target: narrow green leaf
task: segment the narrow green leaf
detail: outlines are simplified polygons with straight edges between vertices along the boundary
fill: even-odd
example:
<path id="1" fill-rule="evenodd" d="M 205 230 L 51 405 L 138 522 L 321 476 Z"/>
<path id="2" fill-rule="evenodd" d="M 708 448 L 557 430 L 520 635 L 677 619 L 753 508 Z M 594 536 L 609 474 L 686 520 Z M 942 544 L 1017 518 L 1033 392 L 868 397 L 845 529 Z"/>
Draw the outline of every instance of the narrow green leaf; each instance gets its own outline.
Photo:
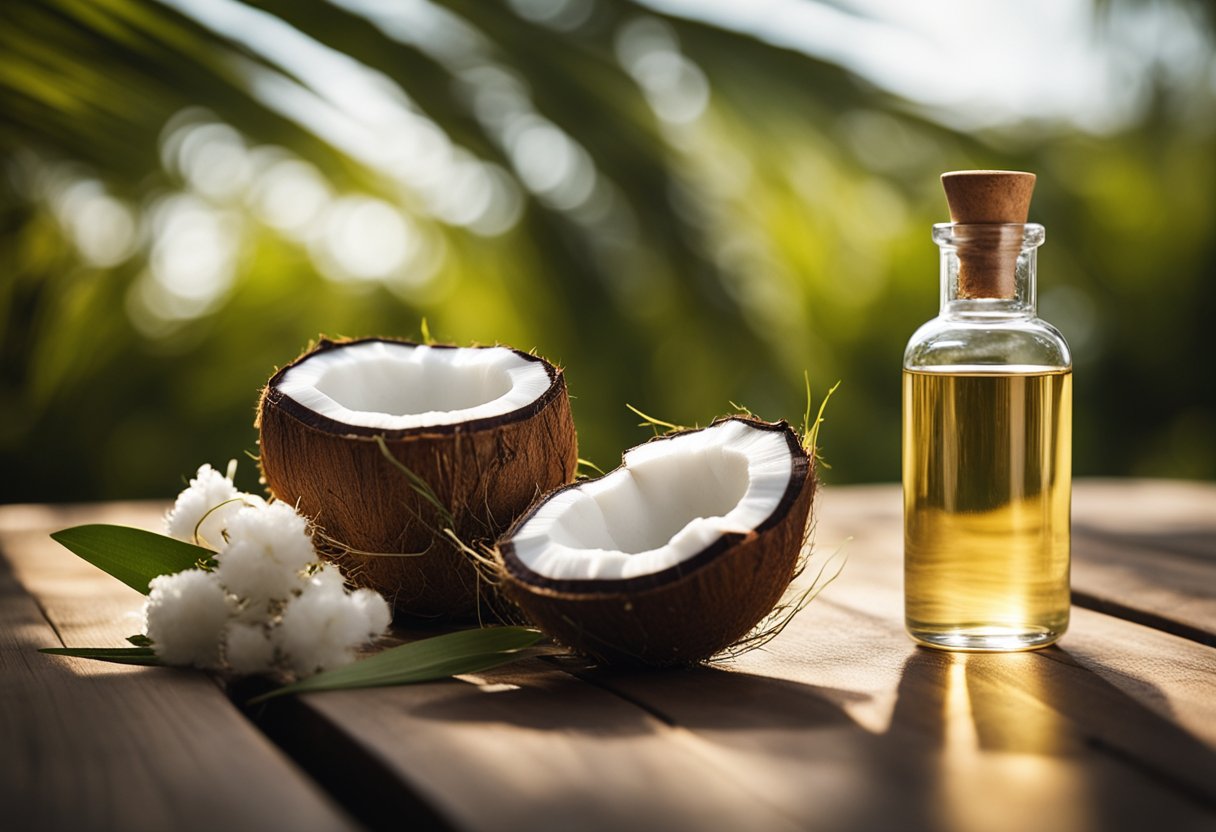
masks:
<path id="1" fill-rule="evenodd" d="M 668 432 L 689 430 L 687 427 L 679 425 L 650 416 L 632 405 L 626 402 L 626 407 L 645 421 L 639 423 L 639 427 L 653 427 L 657 433 L 658 428 L 665 428 Z"/>
<path id="2" fill-rule="evenodd" d="M 829 400 L 839 387 L 842 381 L 837 380 L 835 384 L 829 389 L 821 401 L 815 420 L 808 430 L 804 424 L 803 438 L 804 448 L 813 455 L 817 463 L 824 468 L 830 469 L 831 465 L 826 462 L 819 453 L 818 446 L 818 436 L 820 429 L 824 422 L 824 413 Z M 807 405 L 807 416 L 809 419 L 810 405 L 810 398 L 809 375 L 806 375 L 808 400 Z"/>
<path id="3" fill-rule="evenodd" d="M 78 657 L 123 664 L 160 666 L 161 664 L 151 647 L 132 647 L 130 648 L 43 648 L 38 651 L 45 654 Z"/>
<path id="4" fill-rule="evenodd" d="M 482 671 L 526 657 L 525 649 L 537 643 L 544 636 L 539 630 L 523 627 L 495 627 L 485 629 L 467 630 L 429 638 L 392 648 L 344 667 L 320 673 L 253 698 L 249 704 L 255 704 L 277 696 L 298 693 L 408 684 L 445 678 L 455 675 Z"/>
<path id="5" fill-rule="evenodd" d="M 385 459 L 406 476 L 408 485 L 420 496 L 431 504 L 436 509 L 444 524 L 448 526 L 454 526 L 455 522 L 451 511 L 441 502 L 429 483 L 423 478 L 395 457 L 389 448 L 383 436 L 377 435 L 374 439 Z"/>
<path id="6" fill-rule="evenodd" d="M 811 439 L 810 434 L 810 417 L 813 399 L 808 370 L 804 369 L 804 380 L 806 403 L 802 425 L 802 436 L 806 442 Z M 810 446 L 813 452 L 813 441 Z M 830 397 L 830 392 L 827 397 Z"/>
<path id="7" fill-rule="evenodd" d="M 592 461 L 585 458 L 579 457 L 576 461 L 576 466 L 579 468 L 587 468 L 593 470 L 598 476 L 604 476 L 606 472 Z"/>
<path id="8" fill-rule="evenodd" d="M 149 582 L 156 577 L 192 568 L 198 563 L 207 561 L 214 555 L 210 550 L 161 535 L 139 529 L 115 525 L 93 524 L 65 529 L 52 534 L 52 538 L 80 557 L 140 592 L 147 595 Z"/>

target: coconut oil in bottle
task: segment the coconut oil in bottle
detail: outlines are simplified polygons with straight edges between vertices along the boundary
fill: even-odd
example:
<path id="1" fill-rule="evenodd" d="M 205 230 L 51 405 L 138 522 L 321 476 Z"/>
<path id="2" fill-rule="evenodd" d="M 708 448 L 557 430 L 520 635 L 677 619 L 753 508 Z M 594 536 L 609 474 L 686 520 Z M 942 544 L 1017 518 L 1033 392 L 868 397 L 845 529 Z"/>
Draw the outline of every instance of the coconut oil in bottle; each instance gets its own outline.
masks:
<path id="1" fill-rule="evenodd" d="M 942 307 L 940 315 L 916 331 L 905 353 L 903 379 L 903 451 L 906 626 L 913 639 L 927 646 L 953 650 L 998 651 L 1033 649 L 1055 642 L 1067 629 L 1070 603 L 1069 582 L 1071 481 L 1071 357 L 1062 335 L 1035 315 L 1036 249 L 1044 240 L 1043 227 L 1025 223 L 1033 175 L 984 171 L 944 175 L 955 223 L 935 225 L 934 237 L 942 250 Z M 1006 205 L 991 206 L 1003 196 Z"/>

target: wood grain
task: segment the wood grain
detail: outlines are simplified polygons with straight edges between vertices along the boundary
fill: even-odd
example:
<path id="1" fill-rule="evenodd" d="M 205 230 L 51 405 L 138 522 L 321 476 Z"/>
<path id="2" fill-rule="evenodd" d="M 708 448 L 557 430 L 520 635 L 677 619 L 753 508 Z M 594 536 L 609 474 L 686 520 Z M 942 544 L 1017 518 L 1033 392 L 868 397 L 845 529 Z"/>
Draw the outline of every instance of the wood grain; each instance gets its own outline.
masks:
<path id="1" fill-rule="evenodd" d="M 597 671 L 576 660 L 549 660 L 550 666 L 621 698 L 615 703 L 540 668 L 541 661 L 486 676 L 481 687 L 444 686 L 305 697 L 291 725 L 315 721 L 328 726 L 332 743 L 350 746 L 386 766 L 447 823 L 463 828 L 571 827 L 738 828 L 737 806 L 749 806 L 751 829 L 791 823 L 801 828 L 1063 830 L 1160 828 L 1208 829 L 1213 822 L 1216 727 L 1216 654 L 1207 647 L 1129 622 L 1079 609 L 1064 647 L 1034 654 L 956 656 L 916 649 L 902 632 L 902 541 L 898 487 L 829 489 L 819 516 L 818 547 L 827 554 L 843 543 L 849 559 L 844 576 L 763 652 L 750 653 L 724 669 L 632 675 Z"/>
<path id="2" fill-rule="evenodd" d="M 335 830 L 355 828 L 349 818 L 239 714 L 208 676 L 194 672 L 160 668 L 137 668 L 38 654 L 37 648 L 60 645 L 59 633 L 70 646 L 120 645 L 124 636 L 137 631 L 140 595 L 58 547 L 45 536 L 48 531 L 80 520 L 142 520 L 147 510 L 119 506 L 100 510 L 56 511 L 0 507 L 0 662 L 0 803 L 4 808 L 3 827 L 14 830 L 264 830 L 268 829 Z M 34 598 L 21 583 L 35 590 Z"/>
<path id="3" fill-rule="evenodd" d="M 261 718 L 272 730 L 326 737 L 325 745 L 299 748 L 303 762 L 328 778 L 341 775 L 326 763 L 337 752 L 351 774 L 345 798 L 359 806 L 360 819 L 375 829 L 446 827 L 473 830 L 580 830 L 660 829 L 665 830 L 792 830 L 801 828 L 778 809 L 764 803 L 715 763 L 689 746 L 696 741 L 686 729 L 667 724 L 623 698 L 536 661 L 458 680 L 399 688 L 302 696 L 286 719 L 273 714 L 281 703 L 270 702 Z"/>
<path id="4" fill-rule="evenodd" d="M 866 614 L 870 622 L 864 628 L 867 650 L 877 650 L 902 630 L 902 532 L 899 521 L 899 492 L 897 486 L 864 486 L 825 491 L 817 539 L 818 550 L 825 554 L 839 548 L 849 557 L 843 577 L 823 594 L 826 603 Z M 1093 669 L 1124 685 L 1133 676 L 1151 685 L 1159 682 L 1169 686 L 1174 707 L 1158 709 L 1216 747 L 1216 697 L 1211 695 L 1212 674 L 1216 672 L 1216 651 L 1146 626 L 1123 627 L 1111 616 L 1097 615 L 1073 606 L 1074 623 L 1056 651 L 1080 657 Z M 1094 498 L 1104 506 L 1101 514 L 1091 508 L 1088 483 L 1081 483 L 1075 520 L 1115 533 L 1135 523 L 1136 511 L 1127 505 L 1144 485 L 1132 482 L 1123 501 L 1100 482 Z M 1216 582 L 1216 558 L 1198 587 L 1193 592 L 1209 591 Z M 1193 495 L 1215 490 L 1207 484 L 1174 483 Z M 835 652 L 824 671 L 849 664 Z M 1147 584 L 1155 573 L 1146 569 L 1140 575 Z M 1164 699 L 1145 694 L 1146 701 L 1161 704 Z M 902 641 L 905 652 L 915 652 L 905 637 Z M 1198 519 L 1207 518 L 1205 513 L 1195 512 Z"/>
<path id="5" fill-rule="evenodd" d="M 903 633 L 898 489 L 889 486 L 826 490 L 816 539 L 824 554 L 843 544 L 850 558 L 843 576 L 763 651 L 751 652 L 722 668 L 661 675 L 626 675 L 574 669 L 582 678 L 621 695 L 693 734 L 704 754 L 730 772 L 732 778 L 802 824 L 839 829 L 887 828 L 897 817 L 899 829 L 1204 829 L 1216 822 L 1216 651 L 1182 638 L 1083 609 L 1074 610 L 1073 626 L 1059 648 L 1011 655 L 949 654 L 915 648 Z"/>
<path id="6" fill-rule="evenodd" d="M 1180 635 L 1216 647 L 1216 484 L 1167 481 L 1107 481 L 1085 482 L 1074 494 L 1074 560 L 1073 575 L 1074 603 Z"/>
<path id="7" fill-rule="evenodd" d="M 1073 498 L 1072 588 L 1073 603 L 1216 647 L 1216 483 L 1143 480 L 1082 480 L 1075 484 Z M 898 485 L 873 485 L 824 490 L 826 508 L 819 511 L 821 548 L 851 550 L 850 537 L 888 553 L 902 553 L 902 507 Z M 888 560 L 864 576 L 864 581 L 880 581 L 886 586 L 902 586 L 902 564 Z"/>
<path id="8" fill-rule="evenodd" d="M 370 828 L 545 829 L 835 829 L 1034 830 L 1211 829 L 1216 817 L 1216 650 L 1176 629 L 1212 632 L 1210 600 L 1216 568 L 1210 556 L 1212 486 L 1180 483 L 1098 483 L 1078 483 L 1075 505 L 1078 592 L 1120 605 L 1122 618 L 1079 607 L 1061 647 L 1007 656 L 946 654 L 915 648 L 902 631 L 902 534 L 898 486 L 826 488 L 817 509 L 817 563 L 839 548 L 849 558 L 843 574 L 773 642 L 720 668 L 646 674 L 605 673 L 569 657 L 541 658 L 474 677 L 403 688 L 330 693 L 270 702 L 250 715 Z M 42 785 L 2 769 L 7 781 L 48 795 L 88 787 L 87 800 L 107 808 L 106 792 L 125 785 L 114 772 L 133 767 L 141 790 L 158 794 L 158 820 L 205 811 L 158 780 L 147 761 L 170 745 L 200 744 L 196 771 L 211 770 L 216 742 L 183 735 L 199 728 L 192 722 L 169 737 L 140 738 L 156 747 L 116 760 L 97 751 L 99 726 L 132 718 L 98 713 L 113 704 L 104 692 L 127 679 L 121 697 L 169 701 L 168 711 L 211 707 L 182 704 L 182 684 L 206 702 L 219 694 L 197 674 L 119 669 L 69 660 L 53 679 L 29 674 L 34 661 L 48 659 L 6 643 L 2 722 L 19 730 L 17 747 L 53 746 L 97 762 L 84 774 L 54 775 Z M 121 585 L 33 540 L 55 523 L 156 520 L 150 507 L 115 506 L 71 515 L 55 509 L 17 523 L 11 509 L 0 509 L 0 544 L 16 543 L 18 573 L 71 643 L 116 644 L 129 627 L 114 625 L 133 600 Z M 5 631 L 38 643 L 54 634 L 26 595 L 4 594 Z M 87 712 L 65 730 L 35 700 L 83 698 Z M 261 790 L 260 764 L 239 768 L 241 778 Z M 151 675 L 161 674 L 172 693 L 146 687 Z M 236 717 L 220 696 L 220 725 Z M 28 710 L 35 724 L 17 725 Z M 230 795 L 227 807 L 248 808 Z"/>

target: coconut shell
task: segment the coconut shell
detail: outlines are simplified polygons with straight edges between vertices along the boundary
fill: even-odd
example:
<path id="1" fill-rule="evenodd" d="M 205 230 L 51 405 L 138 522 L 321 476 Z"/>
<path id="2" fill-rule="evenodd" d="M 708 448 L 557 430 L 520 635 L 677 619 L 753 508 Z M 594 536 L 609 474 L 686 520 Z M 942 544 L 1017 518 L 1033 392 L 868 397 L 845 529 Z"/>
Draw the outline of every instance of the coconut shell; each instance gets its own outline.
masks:
<path id="1" fill-rule="evenodd" d="M 376 438 L 381 437 L 392 456 L 421 479 L 451 515 L 453 531 L 468 546 L 494 541 L 540 494 L 572 480 L 577 460 L 577 443 L 564 376 L 560 370 L 537 356 L 519 353 L 523 358 L 543 364 L 552 383 L 536 401 L 508 414 L 457 424 L 389 431 L 346 424 L 318 414 L 280 392 L 277 385 L 288 369 L 316 354 L 363 341 L 325 341 L 273 375 L 262 394 L 258 415 L 261 470 L 274 497 L 295 505 L 314 522 L 333 551 L 327 554 L 353 583 L 380 591 L 401 614 L 431 618 L 458 618 L 472 613 L 486 587 L 472 561 L 442 531 L 448 524 L 441 511 L 412 485 L 408 476 L 386 458 Z"/>
<path id="2" fill-rule="evenodd" d="M 546 501 L 566 488 L 557 489 L 517 521 L 495 550 L 507 595 L 537 627 L 561 643 L 606 665 L 663 667 L 693 664 L 708 658 L 741 640 L 777 605 L 793 579 L 806 538 L 817 481 L 813 463 L 786 422 L 769 423 L 732 416 L 760 428 L 785 431 L 793 461 L 789 486 L 771 515 L 748 534 L 725 534 L 697 555 L 661 572 L 622 580 L 552 580 L 534 573 L 516 557 L 511 537 Z"/>

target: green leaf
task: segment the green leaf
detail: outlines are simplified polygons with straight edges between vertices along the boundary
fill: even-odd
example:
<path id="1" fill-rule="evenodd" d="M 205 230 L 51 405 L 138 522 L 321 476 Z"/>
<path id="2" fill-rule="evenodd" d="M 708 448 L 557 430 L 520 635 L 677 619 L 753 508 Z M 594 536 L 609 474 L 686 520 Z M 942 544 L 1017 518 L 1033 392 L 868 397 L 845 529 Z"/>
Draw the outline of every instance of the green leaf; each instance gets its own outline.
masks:
<path id="1" fill-rule="evenodd" d="M 656 434 L 658 434 L 658 429 L 663 428 L 668 432 L 685 431 L 689 428 L 679 425 L 650 416 L 632 405 L 626 402 L 626 407 L 644 420 L 638 426 L 640 427 L 651 427 L 655 429 Z"/>
<path id="2" fill-rule="evenodd" d="M 455 526 L 455 519 L 448 507 L 443 504 L 427 481 L 395 457 L 387 445 L 383 436 L 377 435 L 374 439 L 385 459 L 406 476 L 408 485 L 421 497 L 431 504 L 437 511 L 444 525 L 449 526 Z"/>
<path id="3" fill-rule="evenodd" d="M 141 634 L 136 634 L 126 638 L 126 640 L 130 643 L 138 647 L 151 647 L 153 643 L 151 639 L 147 635 Z"/>
<path id="4" fill-rule="evenodd" d="M 38 651 L 45 654 L 78 657 L 123 664 L 160 666 L 161 662 L 150 647 L 132 647 L 130 648 L 43 648 Z"/>
<path id="5" fill-rule="evenodd" d="M 429 638 L 392 648 L 342 668 L 323 672 L 251 699 L 249 704 L 255 704 L 277 696 L 299 693 L 409 684 L 445 678 L 459 674 L 483 671 L 531 655 L 524 650 L 537 643 L 544 636 L 539 630 L 523 627 L 495 627 L 484 629 L 467 630 Z"/>
<path id="6" fill-rule="evenodd" d="M 140 592 L 147 595 L 149 582 L 160 575 L 171 574 L 192 568 L 199 563 L 209 561 L 213 555 L 210 550 L 161 535 L 139 529 L 115 525 L 93 524 L 74 527 L 53 533 L 51 537 L 77 555 Z"/>
<path id="7" fill-rule="evenodd" d="M 606 472 L 592 461 L 585 458 L 579 457 L 576 461 L 576 468 L 586 468 L 590 469 L 600 476 L 604 476 Z"/>
<path id="8" fill-rule="evenodd" d="M 816 462 L 829 470 L 832 466 L 826 462 L 819 453 L 818 444 L 818 436 L 820 429 L 824 422 L 824 413 L 829 400 L 839 387 L 841 383 L 840 379 L 828 390 L 821 402 L 814 422 L 807 428 L 811 407 L 811 396 L 809 378 L 809 374 L 804 371 L 807 395 L 807 404 L 802 434 L 804 449 L 814 457 Z"/>

